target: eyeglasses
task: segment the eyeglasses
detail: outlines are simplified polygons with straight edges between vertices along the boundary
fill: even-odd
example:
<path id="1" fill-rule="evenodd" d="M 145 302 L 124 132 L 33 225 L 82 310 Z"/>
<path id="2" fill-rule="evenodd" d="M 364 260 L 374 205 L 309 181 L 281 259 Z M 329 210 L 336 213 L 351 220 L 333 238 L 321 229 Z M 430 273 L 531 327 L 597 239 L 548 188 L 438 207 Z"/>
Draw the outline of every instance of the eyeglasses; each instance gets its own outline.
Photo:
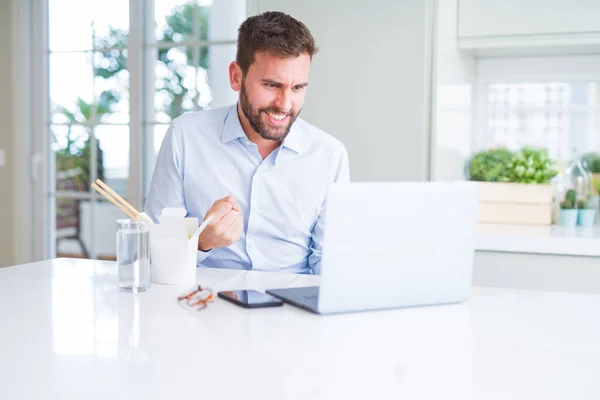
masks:
<path id="1" fill-rule="evenodd" d="M 196 311 L 199 311 L 207 307 L 208 303 L 214 301 L 214 297 L 213 292 L 210 288 L 203 288 L 199 285 L 192 291 L 184 294 L 178 297 L 177 299 L 180 304 L 188 308 L 190 308 Z"/>

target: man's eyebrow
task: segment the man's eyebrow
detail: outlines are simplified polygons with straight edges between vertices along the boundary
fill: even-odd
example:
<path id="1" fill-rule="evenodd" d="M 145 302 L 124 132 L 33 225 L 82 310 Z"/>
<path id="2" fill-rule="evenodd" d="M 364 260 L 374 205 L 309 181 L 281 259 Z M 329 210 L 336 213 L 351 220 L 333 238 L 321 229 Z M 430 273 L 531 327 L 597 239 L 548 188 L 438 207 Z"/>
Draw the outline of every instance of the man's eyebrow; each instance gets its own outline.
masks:
<path id="1" fill-rule="evenodd" d="M 279 86 L 283 86 L 283 84 L 282 83 L 271 79 L 266 78 L 261 80 L 264 83 L 271 84 Z M 299 84 L 293 86 L 295 87 L 306 87 L 308 84 L 308 82 L 306 82 Z"/>
<path id="2" fill-rule="evenodd" d="M 263 79 L 261 80 L 265 83 L 272 84 L 276 85 L 283 86 L 283 84 L 274 80 L 270 79 Z"/>

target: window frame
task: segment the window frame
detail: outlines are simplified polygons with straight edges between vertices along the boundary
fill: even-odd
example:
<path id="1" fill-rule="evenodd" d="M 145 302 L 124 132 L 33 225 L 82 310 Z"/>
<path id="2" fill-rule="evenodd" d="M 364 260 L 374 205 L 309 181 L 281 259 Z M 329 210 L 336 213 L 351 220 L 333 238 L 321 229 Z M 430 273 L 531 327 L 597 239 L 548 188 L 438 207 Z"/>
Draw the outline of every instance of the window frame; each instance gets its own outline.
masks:
<path id="1" fill-rule="evenodd" d="M 574 82 L 593 81 L 600 82 L 600 55 L 590 55 L 582 56 L 575 56 L 536 57 L 526 58 L 482 58 L 477 61 L 477 77 L 475 81 L 475 97 L 474 146 L 474 152 L 484 150 L 489 147 L 491 140 L 490 132 L 487 128 L 488 114 L 488 94 L 487 89 L 490 84 L 501 83 L 515 83 Z"/>
<path id="2" fill-rule="evenodd" d="M 20 249 L 15 251 L 15 259 L 21 262 L 47 259 L 56 255 L 55 240 L 55 204 L 57 196 L 90 200 L 93 207 L 101 198 L 95 191 L 85 192 L 57 192 L 54 186 L 54 167 L 50 148 L 49 133 L 52 125 L 49 84 L 49 12 L 50 0 L 12 0 L 13 13 L 15 21 L 13 47 L 20 50 L 13 62 L 13 67 L 20 79 L 15 85 L 14 104 L 29 106 L 16 115 L 15 130 L 23 133 L 23 139 L 14 144 L 16 159 L 24 160 L 22 168 L 16 168 L 15 179 L 22 182 L 31 182 L 15 195 L 15 220 L 22 221 L 22 226 L 15 226 L 16 243 Z M 146 167 L 154 153 L 154 143 L 146 137 L 152 137 L 155 123 L 150 123 L 143 118 L 154 106 L 154 97 L 145 96 L 148 90 L 154 91 L 154 76 L 148 72 L 154 65 L 154 59 L 150 60 L 151 52 L 145 51 L 148 45 L 156 47 L 210 46 L 220 44 L 235 44 L 237 40 L 198 40 L 165 44 L 156 44 L 153 31 L 148 28 L 154 16 L 151 0 L 129 0 L 128 68 L 129 72 L 129 122 L 125 124 L 129 127 L 129 175 L 127 185 L 127 200 L 138 209 L 142 207 L 151 173 Z M 246 0 L 246 17 L 257 13 L 257 0 Z M 92 139 L 91 172 L 96 170 L 95 139 Z M 91 258 L 96 258 L 92 232 Z M 112 124 L 94 121 L 93 126 Z M 31 114 L 41 117 L 31 119 Z M 93 233 L 94 225 L 92 220 L 91 227 Z"/>

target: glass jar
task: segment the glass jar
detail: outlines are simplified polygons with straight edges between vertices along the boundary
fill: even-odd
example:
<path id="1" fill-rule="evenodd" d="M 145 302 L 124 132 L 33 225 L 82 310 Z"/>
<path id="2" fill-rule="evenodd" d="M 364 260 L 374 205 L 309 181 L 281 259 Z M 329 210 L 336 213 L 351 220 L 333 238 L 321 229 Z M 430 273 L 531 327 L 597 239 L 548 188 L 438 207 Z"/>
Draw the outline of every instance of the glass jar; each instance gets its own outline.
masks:
<path id="1" fill-rule="evenodd" d="M 139 220 L 123 219 L 125 220 L 117 220 L 117 253 L 118 285 L 121 290 L 137 293 L 149 290 L 151 283 L 150 250 L 149 245 L 149 232 L 145 223 Z"/>
<path id="2" fill-rule="evenodd" d="M 590 194 L 591 175 L 578 155 L 576 155 L 566 169 L 564 176 L 564 191 L 573 190 L 575 191 L 577 201 L 586 200 Z"/>

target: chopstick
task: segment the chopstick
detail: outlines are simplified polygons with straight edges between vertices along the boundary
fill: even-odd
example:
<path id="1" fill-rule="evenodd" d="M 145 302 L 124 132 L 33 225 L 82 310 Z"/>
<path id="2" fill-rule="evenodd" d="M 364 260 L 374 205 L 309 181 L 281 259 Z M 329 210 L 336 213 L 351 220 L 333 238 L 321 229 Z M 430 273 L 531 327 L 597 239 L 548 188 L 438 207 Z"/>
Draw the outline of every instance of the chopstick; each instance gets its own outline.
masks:
<path id="1" fill-rule="evenodd" d="M 121 204 L 118 202 L 106 192 L 93 182 L 91 186 L 93 188 L 107 200 L 120 209 L 128 216 L 132 219 L 137 219 L 137 217 Z"/>
<path id="2" fill-rule="evenodd" d="M 96 179 L 96 184 L 106 191 L 117 200 L 122 204 L 132 213 L 139 219 L 140 217 L 140 213 L 129 203 L 102 181 L 100 179 Z"/>
<path id="3" fill-rule="evenodd" d="M 98 178 L 95 183 L 92 183 L 91 187 L 93 188 L 107 200 L 120 209 L 127 215 L 132 219 L 141 219 L 139 212 L 119 195 L 107 185 Z"/>

